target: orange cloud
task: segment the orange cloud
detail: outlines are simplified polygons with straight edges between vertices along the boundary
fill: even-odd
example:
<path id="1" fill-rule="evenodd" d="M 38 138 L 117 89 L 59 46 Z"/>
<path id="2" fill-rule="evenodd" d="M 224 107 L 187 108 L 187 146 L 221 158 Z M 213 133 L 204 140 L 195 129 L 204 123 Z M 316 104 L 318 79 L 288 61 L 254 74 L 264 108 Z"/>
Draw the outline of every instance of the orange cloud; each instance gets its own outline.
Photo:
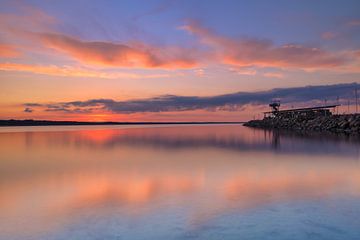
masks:
<path id="1" fill-rule="evenodd" d="M 20 54 L 16 49 L 15 47 L 10 45 L 4 44 L 0 44 L 0 57 L 9 58 L 13 58 L 19 56 Z"/>
<path id="2" fill-rule="evenodd" d="M 318 48 L 314 48 L 300 45 L 290 44 L 279 46 L 274 45 L 271 41 L 254 39 L 234 39 L 223 37 L 203 27 L 199 24 L 195 22 L 188 22 L 190 23 L 182 28 L 198 37 L 205 44 L 213 48 L 216 52 L 215 56 L 224 63 L 233 65 L 242 66 L 274 67 L 287 68 L 317 69 L 322 68 L 331 68 L 345 65 L 349 61 L 346 57 L 339 54 L 334 54 Z"/>
<path id="3" fill-rule="evenodd" d="M 109 79 L 126 78 L 130 79 L 149 78 L 158 78 L 167 77 L 170 75 L 164 74 L 146 74 L 124 73 L 118 72 L 112 73 L 101 71 L 93 70 L 77 67 L 68 66 L 64 66 L 60 67 L 55 65 L 32 65 L 28 64 L 6 63 L 0 63 L 0 70 L 5 71 L 29 72 L 37 74 L 42 74 L 54 76 L 62 76 L 69 77 L 67 76 L 76 77 L 82 77 L 101 78 Z"/>
<path id="4" fill-rule="evenodd" d="M 283 78 L 284 76 L 282 73 L 278 72 L 266 72 L 268 73 L 264 73 L 263 76 L 271 78 Z"/>
<path id="5" fill-rule="evenodd" d="M 137 46 L 130 46 L 122 44 L 107 42 L 101 42 L 83 41 L 75 38 L 60 34 L 48 33 L 43 33 L 37 35 L 45 46 L 65 53 L 83 63 L 99 65 L 105 66 L 122 67 L 149 68 L 192 68 L 198 65 L 197 61 L 194 55 L 193 51 L 174 47 L 170 47 L 160 48 L 152 46 L 147 46 L 143 44 L 137 44 Z"/>

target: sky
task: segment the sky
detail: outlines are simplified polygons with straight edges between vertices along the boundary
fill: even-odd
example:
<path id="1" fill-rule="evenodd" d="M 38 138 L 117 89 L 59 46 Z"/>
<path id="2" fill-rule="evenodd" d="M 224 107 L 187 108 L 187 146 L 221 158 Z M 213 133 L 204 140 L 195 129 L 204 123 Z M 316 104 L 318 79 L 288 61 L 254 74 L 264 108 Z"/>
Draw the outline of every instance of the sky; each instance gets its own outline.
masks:
<path id="1" fill-rule="evenodd" d="M 176 0 L 82 1 L 0 1 L 0 118 L 99 121 L 243 121 L 257 117 L 263 111 L 269 110 L 267 104 L 274 98 L 280 98 L 283 108 L 319 105 L 327 103 L 341 103 L 340 112 L 355 111 L 355 89 L 360 88 L 360 2 L 356 0 L 334 1 L 330 0 L 276 1 L 259 0 L 247 1 Z"/>

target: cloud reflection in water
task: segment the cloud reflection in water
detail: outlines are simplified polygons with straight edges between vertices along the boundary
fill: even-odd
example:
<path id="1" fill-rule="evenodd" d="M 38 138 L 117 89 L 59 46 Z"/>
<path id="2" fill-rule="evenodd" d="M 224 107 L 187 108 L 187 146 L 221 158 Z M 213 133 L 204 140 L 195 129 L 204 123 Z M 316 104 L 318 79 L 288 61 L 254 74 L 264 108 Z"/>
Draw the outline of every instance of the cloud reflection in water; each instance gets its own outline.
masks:
<path id="1" fill-rule="evenodd" d="M 0 160 L 0 216 L 1 236 L 16 236 L 20 233 L 13 227 L 23 222 L 24 230 L 19 238 L 52 232 L 61 232 L 64 227 L 84 221 L 84 213 L 91 212 L 99 217 L 109 209 L 122 212 L 116 217 L 128 219 L 145 217 L 149 219 L 155 218 L 164 209 L 171 209 L 186 218 L 185 229 L 193 229 L 226 214 L 246 210 L 254 209 L 271 204 L 285 202 L 307 201 L 343 196 L 360 197 L 359 143 L 327 138 L 307 138 L 249 129 L 238 125 L 223 126 L 143 127 L 129 129 L 121 128 L 98 130 L 87 130 L 69 131 L 0 133 L 0 149 L 2 153 Z"/>

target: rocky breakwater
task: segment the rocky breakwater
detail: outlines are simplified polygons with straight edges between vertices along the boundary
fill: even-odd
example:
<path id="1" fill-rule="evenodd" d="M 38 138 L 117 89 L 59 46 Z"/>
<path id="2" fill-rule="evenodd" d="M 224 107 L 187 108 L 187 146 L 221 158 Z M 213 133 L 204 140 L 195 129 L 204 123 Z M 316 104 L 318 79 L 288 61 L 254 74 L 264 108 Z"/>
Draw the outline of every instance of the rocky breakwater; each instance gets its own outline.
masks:
<path id="1" fill-rule="evenodd" d="M 244 124 L 244 126 L 259 128 L 270 129 L 277 129 L 301 131 L 323 131 L 337 133 L 355 134 L 360 135 L 360 114 L 350 114 L 346 115 L 341 115 L 319 116 L 310 118 L 306 117 L 299 116 L 293 117 L 271 117 L 265 118 L 261 120 L 252 120 Z"/>

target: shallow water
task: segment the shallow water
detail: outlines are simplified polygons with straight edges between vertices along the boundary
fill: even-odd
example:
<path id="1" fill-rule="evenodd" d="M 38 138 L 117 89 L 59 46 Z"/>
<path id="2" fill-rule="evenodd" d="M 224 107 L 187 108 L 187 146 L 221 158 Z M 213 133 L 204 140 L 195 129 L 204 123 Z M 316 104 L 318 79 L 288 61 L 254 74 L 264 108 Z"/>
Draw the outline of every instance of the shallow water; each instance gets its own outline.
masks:
<path id="1" fill-rule="evenodd" d="M 204 125 L 168 126 L 155 126 L 13 127 L 0 129 L 0 239 L 205 239 L 360 239 L 360 142 L 327 136 L 301 136 L 251 129 L 238 125 Z"/>

